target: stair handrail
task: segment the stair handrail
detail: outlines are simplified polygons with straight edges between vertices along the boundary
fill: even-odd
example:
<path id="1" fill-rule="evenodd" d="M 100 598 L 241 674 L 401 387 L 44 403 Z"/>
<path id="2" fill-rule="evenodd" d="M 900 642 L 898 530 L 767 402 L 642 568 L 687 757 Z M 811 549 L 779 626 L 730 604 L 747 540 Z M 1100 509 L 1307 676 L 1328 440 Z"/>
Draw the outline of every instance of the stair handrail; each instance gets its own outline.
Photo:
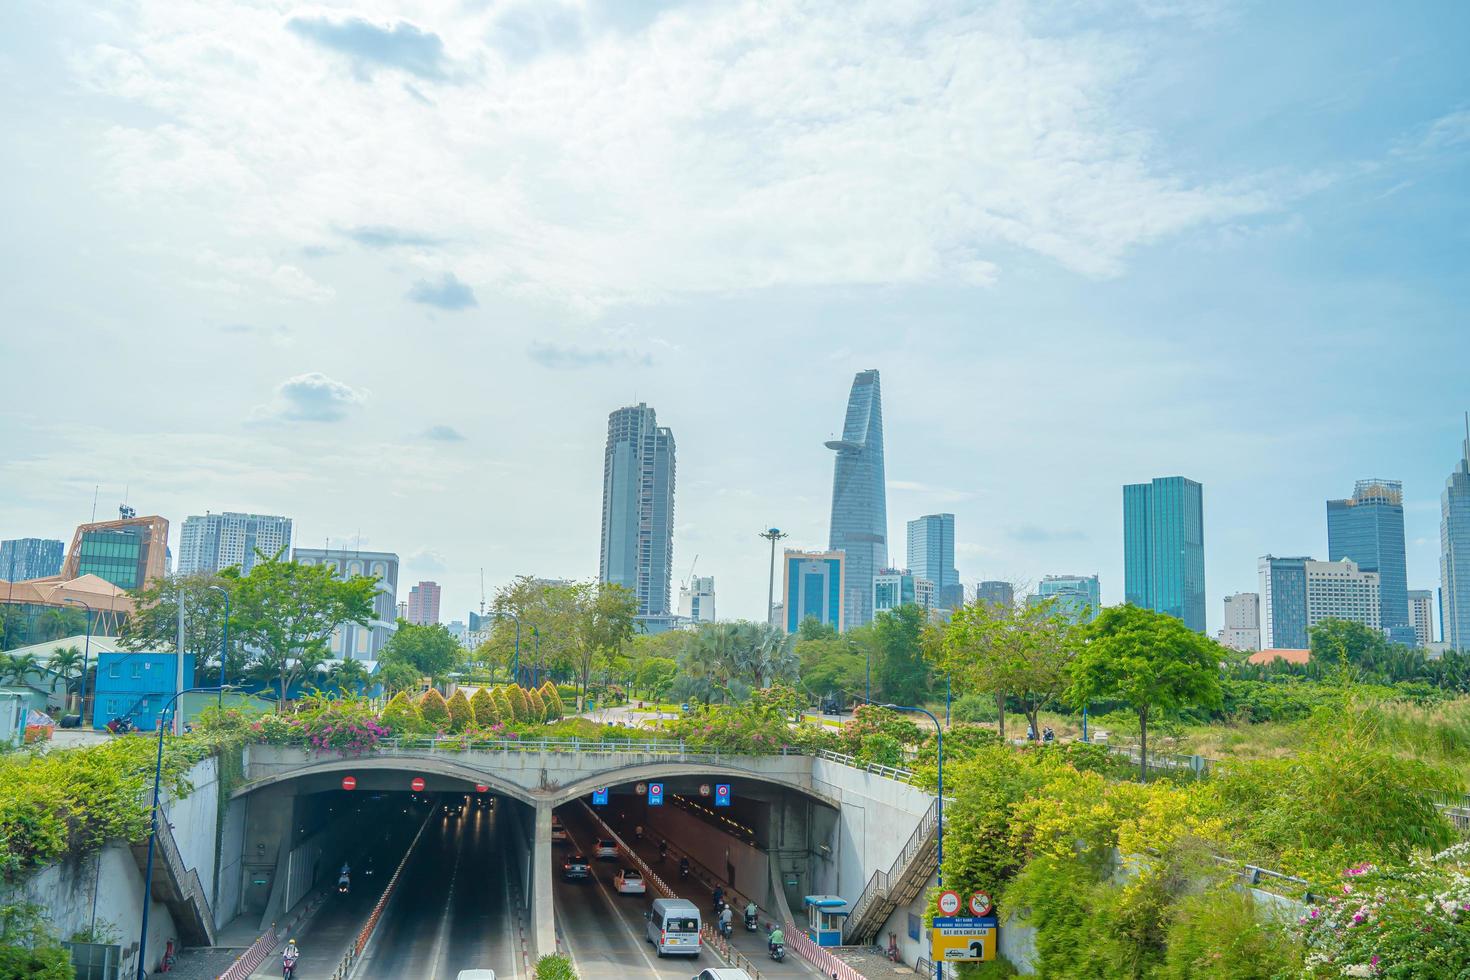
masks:
<path id="1" fill-rule="evenodd" d="M 848 920 L 851 925 L 860 926 L 869 909 L 879 900 L 888 897 L 890 885 L 901 878 L 909 865 L 928 849 L 931 833 L 937 826 L 939 801 L 936 797 L 888 870 L 875 870 L 853 907 Z M 861 934 L 864 930 L 860 928 L 854 930 L 854 934 Z"/>

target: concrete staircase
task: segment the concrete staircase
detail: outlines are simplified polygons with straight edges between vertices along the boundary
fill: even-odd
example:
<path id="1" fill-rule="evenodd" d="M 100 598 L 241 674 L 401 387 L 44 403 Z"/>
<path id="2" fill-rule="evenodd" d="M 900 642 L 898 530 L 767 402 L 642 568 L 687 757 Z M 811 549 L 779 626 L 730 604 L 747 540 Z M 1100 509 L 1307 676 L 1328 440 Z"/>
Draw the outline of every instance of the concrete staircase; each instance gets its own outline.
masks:
<path id="1" fill-rule="evenodd" d="M 875 871 L 852 908 L 845 927 L 843 943 L 850 945 L 870 945 L 895 908 L 909 904 L 915 899 L 937 869 L 938 833 L 938 802 L 937 798 L 924 815 L 905 846 L 887 871 Z"/>
<path id="2" fill-rule="evenodd" d="M 206 891 L 195 869 L 186 869 L 170 826 L 164 814 L 159 812 L 153 853 L 152 898 L 164 904 L 169 909 L 179 933 L 179 940 L 183 946 L 213 946 L 215 942 L 215 927 Z M 147 875 L 148 843 L 146 839 L 130 846 L 140 871 Z"/>

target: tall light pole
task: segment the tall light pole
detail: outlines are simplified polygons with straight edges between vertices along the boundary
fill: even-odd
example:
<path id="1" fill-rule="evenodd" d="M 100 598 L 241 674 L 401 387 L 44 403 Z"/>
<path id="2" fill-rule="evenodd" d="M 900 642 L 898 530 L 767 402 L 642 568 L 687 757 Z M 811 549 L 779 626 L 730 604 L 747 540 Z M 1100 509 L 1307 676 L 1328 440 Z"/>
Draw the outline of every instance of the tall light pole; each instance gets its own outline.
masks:
<path id="1" fill-rule="evenodd" d="M 217 704 L 217 709 L 222 712 L 222 702 L 223 692 L 226 681 L 226 658 L 228 646 L 228 638 L 230 599 L 229 591 L 220 586 L 209 586 L 208 591 L 220 592 L 224 600 L 224 609 L 220 655 L 220 676 L 219 685 L 220 691 Z"/>
<path id="2" fill-rule="evenodd" d="M 774 614 L 774 561 L 776 542 L 781 539 L 790 536 L 777 528 L 773 527 L 759 533 L 759 536 L 770 541 L 767 624 L 770 625 Z"/>
<path id="3" fill-rule="evenodd" d="M 84 657 L 82 671 L 80 679 L 80 692 L 78 709 L 79 727 L 85 723 L 85 707 L 86 679 L 88 666 L 90 645 L 90 637 L 92 632 L 93 612 L 91 606 L 83 600 L 69 597 L 62 599 L 64 603 L 82 605 L 87 609 L 87 622 L 86 637 L 84 645 Z"/>
<path id="4" fill-rule="evenodd" d="M 148 935 L 149 909 L 152 902 L 151 894 L 152 869 L 157 829 L 161 776 L 161 769 L 165 727 L 165 717 L 184 694 L 206 692 L 211 688 L 190 688 L 176 692 L 164 705 L 159 715 L 156 728 L 158 738 L 152 800 L 150 830 L 145 868 L 145 880 L 142 901 L 142 916 L 138 949 L 137 980 L 147 980 L 146 948 Z"/>
<path id="5" fill-rule="evenodd" d="M 515 683 L 519 685 L 519 662 L 521 635 L 522 624 L 518 614 L 507 612 L 496 614 L 502 616 L 509 616 L 515 623 L 516 628 L 514 646 L 513 664 L 511 670 L 512 675 Z"/>

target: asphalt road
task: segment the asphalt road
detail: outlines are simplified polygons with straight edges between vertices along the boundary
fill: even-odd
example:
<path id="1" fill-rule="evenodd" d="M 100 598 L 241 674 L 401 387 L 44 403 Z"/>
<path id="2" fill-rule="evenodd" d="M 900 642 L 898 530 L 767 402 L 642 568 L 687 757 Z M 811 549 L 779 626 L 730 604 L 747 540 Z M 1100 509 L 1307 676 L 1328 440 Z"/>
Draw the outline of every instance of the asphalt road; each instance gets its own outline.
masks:
<path id="1" fill-rule="evenodd" d="M 520 950 L 520 935 L 511 898 L 512 860 L 524 859 L 511 853 L 504 834 L 498 832 L 499 809 L 468 808 L 462 817 L 435 817 L 401 877 L 397 891 L 355 976 L 356 980 L 454 980 L 461 969 L 490 968 L 503 980 L 528 980 Z M 314 973 L 302 980 L 314 980 Z"/>

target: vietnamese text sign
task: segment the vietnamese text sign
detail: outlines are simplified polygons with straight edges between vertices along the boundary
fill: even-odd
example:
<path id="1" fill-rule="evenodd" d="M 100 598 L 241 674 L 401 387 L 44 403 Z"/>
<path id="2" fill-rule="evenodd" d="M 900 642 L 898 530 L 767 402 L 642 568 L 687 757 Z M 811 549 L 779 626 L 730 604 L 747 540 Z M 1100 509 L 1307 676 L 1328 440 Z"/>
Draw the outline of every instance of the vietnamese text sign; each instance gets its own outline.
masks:
<path id="1" fill-rule="evenodd" d="M 986 961 L 995 959 L 997 943 L 997 916 L 971 917 L 934 917 L 931 937 L 931 956 L 934 961 Z"/>

